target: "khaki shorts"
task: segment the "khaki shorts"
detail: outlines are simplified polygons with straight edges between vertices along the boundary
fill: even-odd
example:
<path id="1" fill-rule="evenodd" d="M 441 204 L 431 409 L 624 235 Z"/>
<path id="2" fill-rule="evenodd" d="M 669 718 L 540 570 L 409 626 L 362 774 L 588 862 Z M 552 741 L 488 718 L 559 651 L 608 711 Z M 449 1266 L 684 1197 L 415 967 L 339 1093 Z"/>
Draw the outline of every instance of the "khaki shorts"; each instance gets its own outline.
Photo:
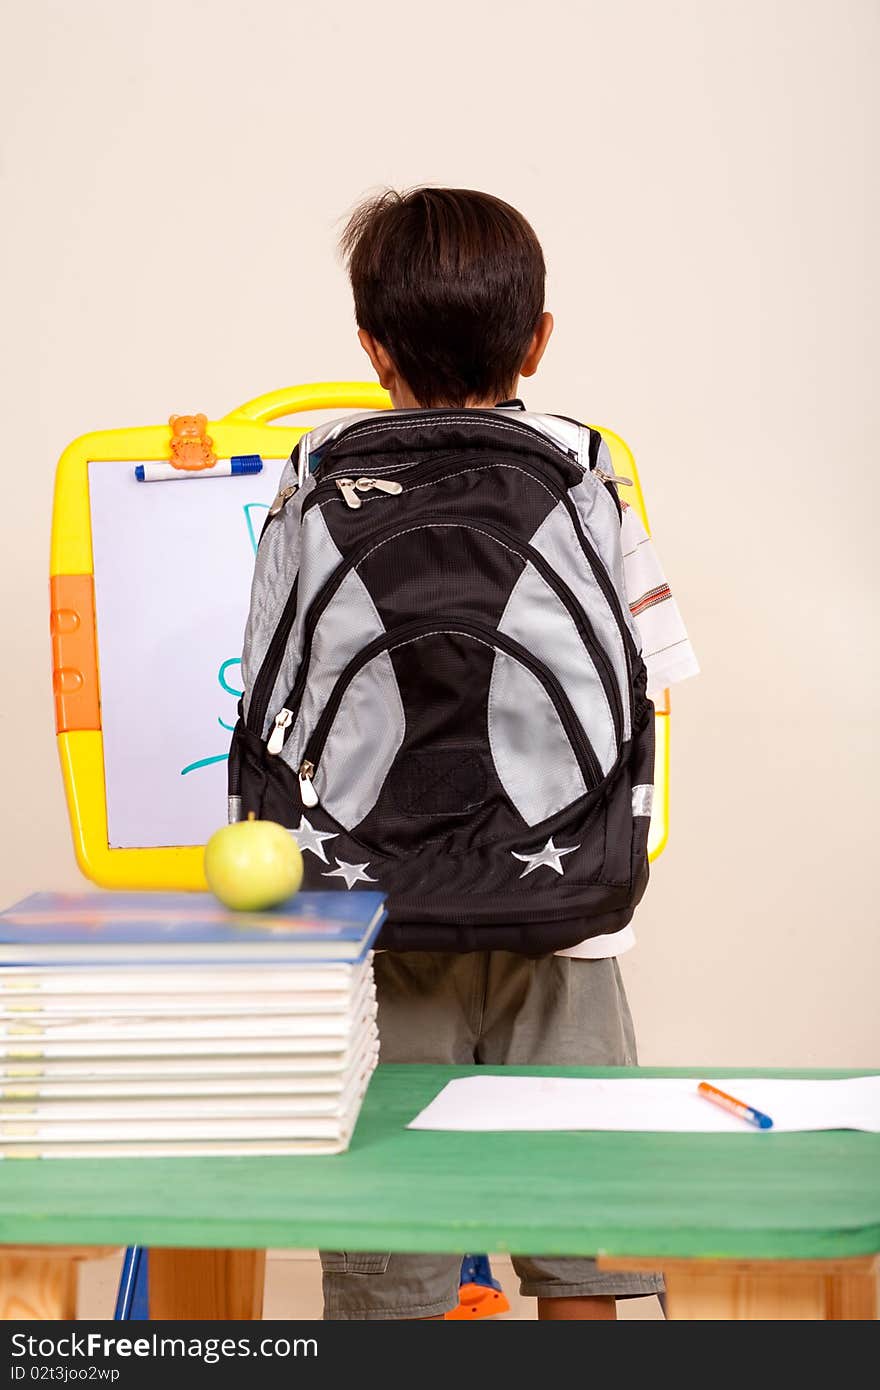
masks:
<path id="1" fill-rule="evenodd" d="M 394 1063 L 583 1066 L 633 1065 L 637 1061 L 632 1022 L 617 962 L 553 956 L 532 959 L 506 952 L 444 953 L 378 952 L 375 962 L 379 1007 L 380 1061 Z M 322 1251 L 325 1320 L 415 1319 L 441 1315 L 457 1305 L 462 1255 L 370 1253 Z M 608 1296 L 631 1297 L 663 1291 L 661 1276 L 601 1272 L 591 1258 L 516 1255 L 513 1259 L 522 1294 L 540 1297 Z"/>

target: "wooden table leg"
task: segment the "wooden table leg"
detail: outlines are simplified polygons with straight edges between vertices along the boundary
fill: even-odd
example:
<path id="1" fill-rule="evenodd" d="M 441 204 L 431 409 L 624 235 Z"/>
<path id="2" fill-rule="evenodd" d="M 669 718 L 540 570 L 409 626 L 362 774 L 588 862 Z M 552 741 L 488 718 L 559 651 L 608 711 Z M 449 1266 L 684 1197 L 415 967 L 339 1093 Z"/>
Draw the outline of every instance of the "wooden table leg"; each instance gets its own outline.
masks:
<path id="1" fill-rule="evenodd" d="M 880 1315 L 880 1256 L 824 1261 L 761 1261 L 693 1259 L 633 1258 L 605 1256 L 598 1260 L 602 1269 L 645 1272 L 662 1269 L 667 1286 L 667 1314 L 670 1319 L 703 1320 L 876 1320 Z"/>
<path id="2" fill-rule="evenodd" d="M 180 1320 L 259 1320 L 262 1316 L 265 1270 L 265 1250 L 207 1249 L 170 1249 L 151 1246 L 149 1250 L 149 1309 L 151 1319 Z"/>
<path id="3" fill-rule="evenodd" d="M 76 1317 L 77 1263 L 83 1259 L 98 1258 L 114 1253 L 114 1248 L 69 1246 L 0 1246 L 0 1320 L 71 1320 Z"/>

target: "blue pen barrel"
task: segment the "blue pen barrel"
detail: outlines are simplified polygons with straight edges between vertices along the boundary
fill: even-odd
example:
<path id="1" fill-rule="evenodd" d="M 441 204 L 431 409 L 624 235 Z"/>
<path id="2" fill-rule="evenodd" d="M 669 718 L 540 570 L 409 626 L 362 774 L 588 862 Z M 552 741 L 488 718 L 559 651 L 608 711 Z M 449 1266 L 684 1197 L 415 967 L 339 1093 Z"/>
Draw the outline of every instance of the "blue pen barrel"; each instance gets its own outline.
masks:
<path id="1" fill-rule="evenodd" d="M 259 474 L 263 468 L 262 458 L 258 455 L 243 455 L 219 460 L 213 466 L 199 469 L 182 469 L 167 461 L 146 462 L 135 466 L 135 481 L 142 482 L 165 481 L 236 476 L 247 476 Z"/>

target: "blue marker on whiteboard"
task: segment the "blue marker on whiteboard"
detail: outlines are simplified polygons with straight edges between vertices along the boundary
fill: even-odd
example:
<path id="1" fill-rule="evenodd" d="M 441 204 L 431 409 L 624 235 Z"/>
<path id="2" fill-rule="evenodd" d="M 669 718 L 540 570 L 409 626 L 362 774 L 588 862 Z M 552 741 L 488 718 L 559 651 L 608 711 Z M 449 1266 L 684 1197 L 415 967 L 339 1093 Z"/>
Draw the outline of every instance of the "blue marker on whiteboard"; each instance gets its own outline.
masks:
<path id="1" fill-rule="evenodd" d="M 183 479 L 195 479 L 209 477 L 254 475 L 262 472 L 263 464 L 260 455 L 245 455 L 219 460 L 213 466 L 194 470 L 181 469 L 167 462 L 151 462 L 135 465 L 135 479 L 140 482 Z"/>

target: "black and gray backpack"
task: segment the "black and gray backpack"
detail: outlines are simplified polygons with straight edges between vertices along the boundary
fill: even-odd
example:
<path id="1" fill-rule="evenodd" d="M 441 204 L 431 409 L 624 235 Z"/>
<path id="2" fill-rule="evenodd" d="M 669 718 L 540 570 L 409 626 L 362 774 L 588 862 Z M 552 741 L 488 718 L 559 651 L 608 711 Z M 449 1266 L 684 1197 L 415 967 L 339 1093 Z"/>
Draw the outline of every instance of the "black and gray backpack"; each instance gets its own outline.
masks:
<path id="1" fill-rule="evenodd" d="M 286 468 L 260 540 L 242 661 L 244 691 L 229 760 L 230 820 L 253 813 L 290 827 L 303 853 L 307 888 L 385 890 L 390 911 L 378 944 L 398 950 L 507 950 L 538 956 L 626 926 L 646 886 L 654 754 L 652 702 L 646 697 L 646 671 L 623 587 L 620 508 L 607 447 L 596 431 L 563 418 L 528 414 L 518 402 L 492 409 L 398 411 L 341 419 L 304 435 Z"/>

